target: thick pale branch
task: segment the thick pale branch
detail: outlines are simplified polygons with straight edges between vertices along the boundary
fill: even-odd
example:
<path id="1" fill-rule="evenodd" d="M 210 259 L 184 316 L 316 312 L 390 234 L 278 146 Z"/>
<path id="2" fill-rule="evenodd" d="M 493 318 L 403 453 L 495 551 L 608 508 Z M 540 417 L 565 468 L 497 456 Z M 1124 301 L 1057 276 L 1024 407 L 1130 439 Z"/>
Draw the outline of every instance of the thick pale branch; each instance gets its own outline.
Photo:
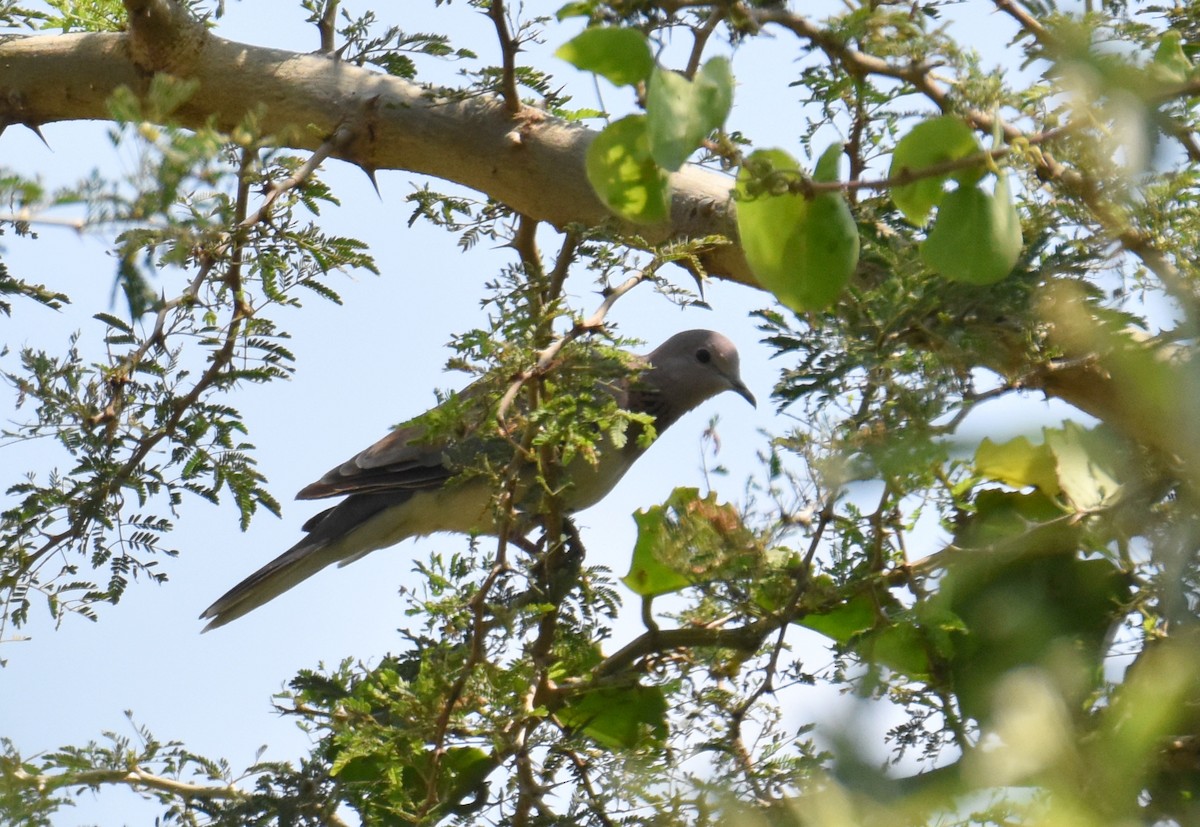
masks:
<path id="1" fill-rule="evenodd" d="M 144 50 L 136 33 L 18 37 L 0 43 L 0 124 L 38 125 L 66 120 L 109 119 L 106 100 L 121 85 L 141 93 L 158 67 L 134 59 L 161 59 L 175 75 L 200 82 L 196 93 L 173 114 L 182 126 L 201 127 L 212 119 L 219 128 L 232 128 L 253 112 L 262 128 L 293 148 L 315 150 L 340 128 L 349 127 L 353 135 L 333 155 L 368 170 L 399 169 L 438 177 L 478 190 L 528 216 L 561 228 L 574 223 L 593 226 L 609 223 L 617 233 L 655 245 L 673 238 L 735 234 L 729 177 L 690 167 L 673 176 L 674 199 L 671 222 L 653 226 L 629 225 L 614 217 L 595 196 L 584 174 L 584 156 L 595 132 L 526 107 L 513 116 L 495 97 L 442 94 L 403 80 L 346 64 L 323 55 L 301 54 L 231 42 L 205 32 L 200 38 L 178 38 L 188 49 Z M 705 254 L 701 262 L 711 273 L 747 284 L 755 284 L 738 246 L 728 244 Z"/>

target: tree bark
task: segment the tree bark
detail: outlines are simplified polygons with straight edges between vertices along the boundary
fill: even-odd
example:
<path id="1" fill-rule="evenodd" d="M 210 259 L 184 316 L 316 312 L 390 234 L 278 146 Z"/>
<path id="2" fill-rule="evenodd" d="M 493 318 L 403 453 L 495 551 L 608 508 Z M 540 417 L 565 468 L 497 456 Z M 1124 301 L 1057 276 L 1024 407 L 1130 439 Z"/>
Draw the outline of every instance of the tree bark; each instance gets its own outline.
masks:
<path id="1" fill-rule="evenodd" d="M 64 120 L 109 119 L 106 101 L 121 85 L 143 94 L 155 72 L 162 72 L 198 82 L 198 89 L 172 116 L 183 127 L 196 128 L 211 122 L 229 131 L 255 112 L 261 129 L 289 147 L 312 150 L 339 133 L 333 156 L 368 170 L 400 169 L 453 181 L 483 193 L 521 213 L 554 226 L 609 224 L 617 235 L 653 245 L 677 238 L 737 237 L 728 176 L 691 166 L 672 176 L 673 204 L 670 222 L 649 226 L 634 225 L 616 218 L 598 199 L 586 179 L 583 158 L 596 132 L 527 107 L 513 117 L 494 97 L 453 95 L 318 55 L 263 48 L 219 38 L 193 21 L 170 20 L 174 29 L 153 12 L 161 3 L 146 3 L 147 12 L 132 8 L 130 33 L 15 37 L 0 43 L 0 125 L 22 124 L 33 127 Z M 709 274 L 751 285 L 756 285 L 738 245 L 716 246 L 701 258 Z"/>

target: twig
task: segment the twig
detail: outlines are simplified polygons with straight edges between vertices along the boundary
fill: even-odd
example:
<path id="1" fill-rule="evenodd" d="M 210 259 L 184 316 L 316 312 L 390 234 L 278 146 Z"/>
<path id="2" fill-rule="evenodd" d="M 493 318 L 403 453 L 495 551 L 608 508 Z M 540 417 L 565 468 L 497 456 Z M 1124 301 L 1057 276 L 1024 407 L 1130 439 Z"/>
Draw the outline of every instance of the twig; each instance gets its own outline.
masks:
<path id="1" fill-rule="evenodd" d="M 512 36 L 506 20 L 504 0 L 491 0 L 487 12 L 495 27 L 501 48 L 502 63 L 501 94 L 508 112 L 513 115 L 519 113 L 522 107 L 516 81 L 515 58 L 520 46 Z"/>
<path id="2" fill-rule="evenodd" d="M 320 39 L 319 53 L 323 54 L 332 55 L 336 52 L 335 39 L 335 26 L 339 0 L 326 0 L 324 8 L 317 22 Z"/>
<path id="3" fill-rule="evenodd" d="M 652 271 L 642 269 L 635 272 L 620 285 L 607 293 L 601 304 L 593 314 L 585 320 L 576 324 L 568 331 L 557 338 L 538 354 L 538 359 L 534 366 L 525 370 L 515 378 L 502 397 L 497 410 L 497 417 L 503 426 L 506 420 L 507 413 L 521 388 L 532 378 L 543 375 L 553 366 L 558 355 L 564 346 L 585 334 L 601 328 L 609 311 L 617 300 L 638 285 L 651 277 Z"/>
<path id="4" fill-rule="evenodd" d="M 77 232 L 81 232 L 88 226 L 83 219 L 65 218 L 37 215 L 27 208 L 23 208 L 15 213 L 0 213 L 0 223 L 22 223 L 64 227 L 75 230 Z"/>
<path id="5" fill-rule="evenodd" d="M 684 73 L 687 78 L 693 79 L 699 68 L 704 49 L 711 36 L 719 24 L 725 17 L 727 13 L 725 7 L 718 5 L 713 10 L 703 25 L 692 30 L 694 40 L 691 52 Z"/>
<path id="6" fill-rule="evenodd" d="M 642 634 L 592 669 L 596 680 L 616 675 L 645 655 L 701 647 L 727 648 L 745 652 L 753 652 L 760 646 L 764 637 L 779 626 L 776 619 L 764 619 L 733 628 L 719 629 L 700 627 L 688 627 L 648 632 Z"/>

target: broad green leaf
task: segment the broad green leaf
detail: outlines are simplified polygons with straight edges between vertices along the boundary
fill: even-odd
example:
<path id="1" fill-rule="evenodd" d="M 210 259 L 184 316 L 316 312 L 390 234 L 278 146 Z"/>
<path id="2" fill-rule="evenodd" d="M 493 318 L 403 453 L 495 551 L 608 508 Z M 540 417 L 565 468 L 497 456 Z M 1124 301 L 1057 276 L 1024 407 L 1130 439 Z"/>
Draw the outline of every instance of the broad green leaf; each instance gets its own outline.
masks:
<path id="1" fill-rule="evenodd" d="M 827 636 L 861 656 L 865 661 L 878 664 L 914 679 L 926 678 L 931 671 L 928 652 L 930 643 L 926 638 L 927 634 L 916 626 L 911 616 L 893 595 L 885 591 L 872 594 L 858 594 L 827 612 L 809 615 L 798 621 L 802 625 Z"/>
<path id="2" fill-rule="evenodd" d="M 798 621 L 801 625 L 826 636 L 841 644 L 846 644 L 855 637 L 871 629 L 877 621 L 878 615 L 875 601 L 870 595 L 862 594 L 854 597 L 824 613 L 807 615 Z"/>
<path id="3" fill-rule="evenodd" d="M 630 571 L 621 581 L 635 593 L 643 597 L 650 597 L 680 590 L 691 584 L 691 579 L 663 561 L 660 552 L 667 544 L 669 528 L 668 505 L 657 505 L 637 512 L 633 515 L 639 531 L 632 558 Z"/>
<path id="4" fill-rule="evenodd" d="M 1069 513 L 1052 498 L 1039 490 L 1029 493 L 1022 493 L 996 489 L 986 489 L 979 492 L 974 501 L 975 513 L 960 522 L 956 530 L 953 544 L 956 548 L 982 551 L 1009 548 L 1042 551 L 1048 553 L 1076 546 L 1078 537 L 1078 526 L 1062 520 Z"/>
<path id="5" fill-rule="evenodd" d="M 923 681 L 928 679 L 932 672 L 927 642 L 923 631 L 910 620 L 906 620 L 882 626 L 864 636 L 855 648 L 866 661 L 882 665 L 893 671 L 914 680 Z"/>
<path id="6" fill-rule="evenodd" d="M 611 27 L 595 27 L 587 29 L 557 49 L 555 55 L 582 70 L 592 72 L 605 78 L 617 86 L 633 85 L 648 78 L 654 66 L 653 56 L 644 35 L 634 29 Z"/>
<path id="7" fill-rule="evenodd" d="M 647 90 L 646 111 L 648 136 L 652 156 L 661 167 L 673 171 L 680 167 L 710 133 L 722 126 L 731 109 L 733 80 L 728 61 L 724 58 L 714 58 L 705 63 L 692 82 L 677 72 L 657 67 L 651 73 Z"/>
<path id="8" fill-rule="evenodd" d="M 737 508 L 717 501 L 715 492 L 700 498 L 697 488 L 680 487 L 674 490 L 666 503 L 635 513 L 638 533 L 629 572 L 622 581 L 637 594 L 646 598 L 679 590 L 695 583 L 705 582 L 723 574 L 737 576 L 746 572 L 746 566 L 754 566 L 761 560 L 760 551 L 752 532 L 745 528 Z"/>
<path id="9" fill-rule="evenodd" d="M 990 714 L 994 691 L 1004 674 L 1024 666 L 1052 666 L 1065 649 L 1086 655 L 1089 661 L 1100 658 L 1109 631 L 1124 614 L 1120 605 L 1128 597 L 1130 582 L 1108 559 L 1078 559 L 1076 547 L 1066 544 L 1056 549 L 1015 547 L 1007 552 L 951 551 L 934 605 L 962 619 L 963 632 L 951 635 L 954 651 L 950 661 L 950 673 L 961 708 L 966 715 L 982 720 Z M 1091 687 L 1082 682 L 1073 690 L 1084 695 Z"/>
<path id="10" fill-rule="evenodd" d="M 921 247 L 922 258 L 933 269 L 949 279 L 977 285 L 987 285 L 1001 280 L 1011 273 L 1019 258 L 1023 242 L 1020 220 L 1010 194 L 1006 175 L 1000 174 L 993 193 L 988 193 L 977 186 L 962 186 L 944 197 L 933 226 Z"/>
<path id="11" fill-rule="evenodd" d="M 596 689 L 570 697 L 558 713 L 558 717 L 568 726 L 579 729 L 603 746 L 611 748 L 633 748 L 663 744 L 667 734 L 666 714 L 668 706 L 663 692 L 659 687 L 635 686 Z"/>
<path id="12" fill-rule="evenodd" d="M 742 246 L 754 275 L 762 286 L 772 291 L 783 304 L 798 312 L 824 309 L 837 298 L 853 273 L 858 262 L 859 238 L 853 216 L 840 192 L 823 193 L 810 199 L 796 193 L 763 191 L 764 177 L 783 173 L 795 181 L 801 175 L 797 162 L 783 150 L 767 149 L 754 152 L 739 171 L 736 189 L 738 204 L 737 220 Z M 840 145 L 836 143 L 824 152 L 816 167 L 823 180 L 836 180 L 836 168 Z"/>
<path id="13" fill-rule="evenodd" d="M 1099 431 L 1086 429 L 1073 422 L 1067 422 L 1062 429 L 1045 429 L 1046 449 L 1052 451 L 1056 460 L 1057 480 L 1063 491 L 1075 507 L 1082 510 L 1099 507 L 1116 494 L 1120 487 L 1118 467 L 1121 461 L 1117 447 L 1107 434 Z"/>
<path id="14" fill-rule="evenodd" d="M 599 133 L 588 148 L 586 159 L 586 170 L 589 181 L 605 205 L 624 218 L 640 223 L 656 223 L 666 220 L 669 212 L 670 197 L 667 173 L 658 167 L 650 156 L 644 116 L 633 115 L 614 122 Z"/>
<path id="15" fill-rule="evenodd" d="M 898 142 L 894 151 L 889 176 L 895 178 L 905 174 L 919 174 L 923 169 L 971 155 L 981 150 L 974 132 L 963 120 L 953 116 L 945 115 L 926 120 L 916 126 Z M 948 173 L 920 179 L 892 189 L 892 200 L 912 225 L 921 226 L 925 224 L 932 209 L 940 204 L 945 194 L 945 183 L 951 176 Z M 981 168 L 960 171 L 953 176 L 964 186 L 976 183 L 985 171 Z"/>
<path id="16" fill-rule="evenodd" d="M 1153 78 L 1163 84 L 1181 84 L 1189 78 L 1193 70 L 1193 64 L 1182 48 L 1182 38 L 1180 32 L 1170 28 L 1164 33 L 1151 62 L 1150 69 Z"/>
<path id="17" fill-rule="evenodd" d="M 1054 497 L 1060 493 L 1055 455 L 1046 444 L 1034 445 L 1026 436 L 1021 436 L 1000 445 L 985 437 L 976 452 L 974 462 L 976 472 L 982 476 L 1019 488 L 1030 486 L 1036 487 L 1047 496 Z"/>

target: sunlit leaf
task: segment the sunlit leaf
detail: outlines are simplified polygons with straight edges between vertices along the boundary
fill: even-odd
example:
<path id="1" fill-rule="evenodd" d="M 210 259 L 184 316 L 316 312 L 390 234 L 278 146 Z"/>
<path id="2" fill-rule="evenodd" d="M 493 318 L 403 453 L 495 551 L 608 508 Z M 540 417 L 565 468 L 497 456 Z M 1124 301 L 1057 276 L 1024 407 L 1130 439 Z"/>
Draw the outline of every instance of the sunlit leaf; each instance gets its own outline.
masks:
<path id="1" fill-rule="evenodd" d="M 619 215 L 632 221 L 642 223 L 654 223 L 666 220 L 669 213 L 669 187 L 667 173 L 658 166 L 650 156 L 644 116 L 633 115 L 614 122 L 597 135 L 588 148 L 586 159 L 586 169 L 588 180 L 607 207 Z"/>
<path id="2" fill-rule="evenodd" d="M 1181 84 L 1189 78 L 1194 68 L 1182 47 L 1182 37 L 1179 31 L 1169 28 L 1163 35 L 1155 52 L 1150 67 L 1151 73 L 1155 80 L 1163 84 Z"/>
<path id="3" fill-rule="evenodd" d="M 700 498 L 698 489 L 683 487 L 674 490 L 665 503 L 634 513 L 639 532 L 629 571 L 622 581 L 637 594 L 647 597 L 673 592 L 692 584 L 709 580 L 723 572 L 730 573 L 740 564 L 758 562 L 759 551 L 752 533 L 743 524 L 737 509 L 732 505 L 718 502 L 714 492 Z"/>
<path id="4" fill-rule="evenodd" d="M 582 70 L 592 72 L 605 78 L 617 86 L 632 85 L 646 79 L 654 67 L 654 59 L 644 35 L 635 29 L 611 27 L 595 27 L 587 29 L 557 49 L 555 55 Z"/>
<path id="5" fill-rule="evenodd" d="M 1054 454 L 1058 484 L 1077 509 L 1088 509 L 1100 507 L 1120 490 L 1119 467 L 1122 463 L 1117 447 L 1110 435 L 1100 431 L 1086 429 L 1074 422 L 1067 422 L 1062 429 L 1045 429 L 1046 447 Z"/>
<path id="6" fill-rule="evenodd" d="M 733 78 L 726 58 L 713 58 L 702 67 L 693 81 L 676 72 L 661 68 L 654 68 L 647 89 L 646 111 L 648 136 L 652 156 L 659 165 L 668 170 L 677 170 L 700 145 L 706 136 L 723 125 L 732 105 Z"/>
<path id="7" fill-rule="evenodd" d="M 905 174 L 919 175 L 923 169 L 972 155 L 981 150 L 973 130 L 958 117 L 946 115 L 921 122 L 899 141 L 893 153 L 889 176 L 895 179 Z M 911 224 L 922 227 L 928 219 L 930 211 L 940 204 L 945 194 L 945 184 L 952 174 L 945 173 L 929 177 L 922 177 L 910 183 L 895 187 L 892 191 L 893 202 Z M 953 176 L 964 186 L 977 182 L 984 172 L 982 166 L 959 171 Z"/>
<path id="8" fill-rule="evenodd" d="M 974 462 L 977 473 L 985 477 L 1019 488 L 1034 486 L 1049 497 L 1058 496 L 1059 489 L 1055 456 L 1046 444 L 1034 445 L 1026 436 L 1021 436 L 999 445 L 986 437 L 977 449 Z"/>
<path id="9" fill-rule="evenodd" d="M 743 248 L 754 275 L 761 285 L 772 291 L 783 304 L 798 312 L 823 309 L 837 298 L 853 273 L 858 261 L 859 239 L 854 219 L 842 195 L 837 192 L 822 193 L 809 200 L 800 194 L 783 191 L 771 183 L 799 178 L 799 166 L 793 158 L 781 149 L 755 151 L 742 167 L 737 180 L 738 226 Z M 826 150 L 816 167 L 826 180 L 836 180 L 837 157 L 841 150 L 839 143 Z M 765 181 L 770 190 L 762 192 Z"/>
<path id="10" fill-rule="evenodd" d="M 1006 277 L 1014 268 L 1022 251 L 1023 239 L 1019 216 L 1012 200 L 1006 174 L 997 179 L 993 194 L 975 186 L 962 186 L 944 197 L 933 226 L 921 247 L 921 255 L 929 267 L 949 279 L 979 285 L 992 284 Z"/>

